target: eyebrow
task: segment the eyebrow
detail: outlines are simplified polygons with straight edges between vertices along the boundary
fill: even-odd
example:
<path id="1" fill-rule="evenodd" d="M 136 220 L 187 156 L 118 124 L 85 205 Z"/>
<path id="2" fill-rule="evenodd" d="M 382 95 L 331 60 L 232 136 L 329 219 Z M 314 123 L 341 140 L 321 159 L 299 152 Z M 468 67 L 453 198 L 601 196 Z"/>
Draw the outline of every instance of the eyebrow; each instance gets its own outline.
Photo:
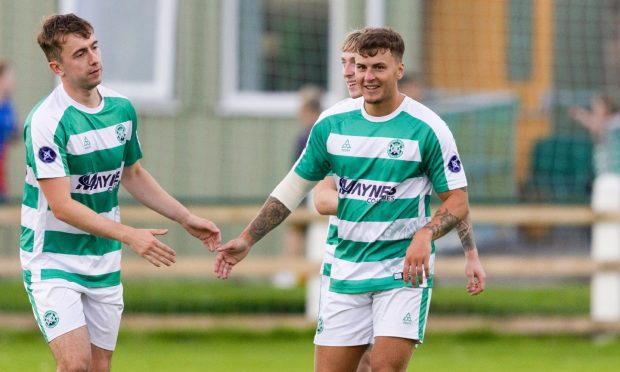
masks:
<path id="1" fill-rule="evenodd" d="M 98 40 L 94 40 L 90 45 L 91 46 L 81 48 L 72 53 L 72 56 L 75 56 L 79 53 L 86 50 L 90 47 L 92 47 L 96 45 L 98 45 Z"/>

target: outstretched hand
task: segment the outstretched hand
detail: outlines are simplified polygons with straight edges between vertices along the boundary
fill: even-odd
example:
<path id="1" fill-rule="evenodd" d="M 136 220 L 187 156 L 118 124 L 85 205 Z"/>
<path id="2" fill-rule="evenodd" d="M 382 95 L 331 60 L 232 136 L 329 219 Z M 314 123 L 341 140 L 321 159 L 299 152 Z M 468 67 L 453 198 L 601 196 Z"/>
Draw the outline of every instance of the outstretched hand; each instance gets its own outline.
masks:
<path id="1" fill-rule="evenodd" d="M 170 266 L 176 261 L 176 252 L 171 248 L 159 240 L 154 236 L 164 235 L 169 231 L 166 229 L 136 229 L 128 236 L 123 241 L 128 245 L 139 255 L 155 266 L 160 267 L 161 265 Z"/>
<path id="2" fill-rule="evenodd" d="M 219 279 L 226 279 L 228 278 L 233 267 L 247 256 L 251 247 L 249 243 L 241 238 L 237 238 L 228 242 L 216 250 L 220 253 L 216 257 L 214 263 L 214 272 Z"/>
<path id="3" fill-rule="evenodd" d="M 203 245 L 207 247 L 213 253 L 221 244 L 221 233 L 218 227 L 213 222 L 192 214 L 181 224 L 185 230 L 193 236 L 202 241 Z"/>

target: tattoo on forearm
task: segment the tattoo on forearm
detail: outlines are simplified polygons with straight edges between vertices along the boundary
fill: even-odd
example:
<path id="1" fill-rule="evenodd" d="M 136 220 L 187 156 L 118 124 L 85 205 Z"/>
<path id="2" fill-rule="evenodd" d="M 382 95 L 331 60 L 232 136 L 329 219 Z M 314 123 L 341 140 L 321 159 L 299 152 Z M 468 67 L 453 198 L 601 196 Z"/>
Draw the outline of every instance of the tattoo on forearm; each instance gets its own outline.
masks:
<path id="1" fill-rule="evenodd" d="M 250 236 L 257 242 L 282 222 L 291 212 L 288 208 L 281 203 L 278 199 L 270 196 L 261 209 L 260 213 L 251 223 L 249 231 Z"/>
<path id="2" fill-rule="evenodd" d="M 474 239 L 473 232 L 469 215 L 465 219 L 460 221 L 456 226 L 457 231 L 463 247 L 464 252 L 468 252 L 473 250 L 476 248 Z"/>
<path id="3" fill-rule="evenodd" d="M 433 240 L 437 239 L 441 237 L 447 233 L 456 226 L 459 221 L 457 217 L 453 215 L 446 209 L 441 209 L 437 211 L 433 220 L 437 219 L 439 221 L 433 224 L 432 222 L 423 227 L 431 231 Z"/>

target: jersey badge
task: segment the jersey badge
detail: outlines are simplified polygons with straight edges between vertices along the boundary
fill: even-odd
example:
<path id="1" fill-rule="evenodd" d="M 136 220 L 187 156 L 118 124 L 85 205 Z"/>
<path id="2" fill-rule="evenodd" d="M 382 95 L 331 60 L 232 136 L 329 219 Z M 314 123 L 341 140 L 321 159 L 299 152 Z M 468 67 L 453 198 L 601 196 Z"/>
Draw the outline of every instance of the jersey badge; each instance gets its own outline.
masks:
<path id="1" fill-rule="evenodd" d="M 399 158 L 403 155 L 404 148 L 404 144 L 401 140 L 397 139 L 394 139 L 389 143 L 387 152 L 389 157 L 394 159 Z"/>
<path id="2" fill-rule="evenodd" d="M 118 124 L 115 129 L 116 136 L 119 143 L 124 144 L 126 141 L 126 129 L 124 125 L 122 124 Z"/>
<path id="3" fill-rule="evenodd" d="M 38 156 L 41 161 L 45 163 L 52 163 L 56 159 L 57 155 L 55 151 L 51 148 L 46 146 L 40 148 L 38 152 Z"/>
<path id="4" fill-rule="evenodd" d="M 455 155 L 451 157 L 448 164 L 448 168 L 451 172 L 456 173 L 460 172 L 460 171 L 462 168 L 461 162 L 457 155 Z"/>
<path id="5" fill-rule="evenodd" d="M 87 137 L 84 137 L 83 143 L 83 147 L 86 151 L 87 150 L 91 148 L 91 143 Z"/>

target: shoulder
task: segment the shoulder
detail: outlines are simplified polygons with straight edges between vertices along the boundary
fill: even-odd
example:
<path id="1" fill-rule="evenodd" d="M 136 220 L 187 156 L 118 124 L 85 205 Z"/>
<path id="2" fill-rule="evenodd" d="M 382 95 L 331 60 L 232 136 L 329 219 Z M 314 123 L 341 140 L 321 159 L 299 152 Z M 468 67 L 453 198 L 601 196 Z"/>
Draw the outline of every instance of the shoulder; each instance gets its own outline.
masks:
<path id="1" fill-rule="evenodd" d="M 60 86 L 55 89 L 46 97 L 40 100 L 34 107 L 29 114 L 26 120 L 26 125 L 28 126 L 40 128 L 48 127 L 53 130 L 57 127 L 63 116 L 66 110 L 70 108 L 71 106 L 64 98 L 60 90 Z"/>
<path id="2" fill-rule="evenodd" d="M 437 137 L 442 138 L 446 136 L 453 137 L 446 122 L 437 114 L 434 111 L 423 104 L 408 97 L 405 97 L 403 112 L 412 118 L 414 123 L 424 125 L 436 135 Z"/>
<path id="3" fill-rule="evenodd" d="M 348 98 L 340 101 L 329 108 L 322 112 L 317 121 L 318 123 L 324 119 L 337 115 L 360 110 L 363 105 L 363 98 L 361 97 L 356 99 Z"/>
<path id="4" fill-rule="evenodd" d="M 135 115 L 135 107 L 127 96 L 123 95 L 116 91 L 112 89 L 106 87 L 100 84 L 97 88 L 98 88 L 99 92 L 104 99 L 109 102 L 113 103 L 116 107 L 120 107 L 125 109 L 131 113 Z"/>

